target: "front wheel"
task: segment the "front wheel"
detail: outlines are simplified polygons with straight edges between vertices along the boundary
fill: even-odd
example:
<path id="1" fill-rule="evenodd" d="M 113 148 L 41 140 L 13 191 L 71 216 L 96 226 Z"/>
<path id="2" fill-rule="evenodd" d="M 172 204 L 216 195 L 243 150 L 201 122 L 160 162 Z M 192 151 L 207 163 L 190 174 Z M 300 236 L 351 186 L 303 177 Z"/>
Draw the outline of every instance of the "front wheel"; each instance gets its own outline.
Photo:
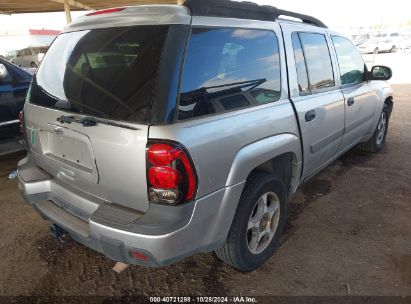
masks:
<path id="1" fill-rule="evenodd" d="M 284 182 L 279 178 L 273 175 L 262 172 L 257 172 L 248 179 L 241 197 L 228 237 L 224 246 L 216 251 L 217 256 L 225 262 L 242 271 L 250 271 L 256 269 L 268 260 L 272 255 L 276 249 L 284 227 L 287 213 L 287 191 Z"/>
<path id="2" fill-rule="evenodd" d="M 389 120 L 389 112 L 388 107 L 385 103 L 379 119 L 378 123 L 374 132 L 371 138 L 366 142 L 360 143 L 358 146 L 359 149 L 366 152 L 376 153 L 382 150 L 384 146 L 388 128 Z"/>

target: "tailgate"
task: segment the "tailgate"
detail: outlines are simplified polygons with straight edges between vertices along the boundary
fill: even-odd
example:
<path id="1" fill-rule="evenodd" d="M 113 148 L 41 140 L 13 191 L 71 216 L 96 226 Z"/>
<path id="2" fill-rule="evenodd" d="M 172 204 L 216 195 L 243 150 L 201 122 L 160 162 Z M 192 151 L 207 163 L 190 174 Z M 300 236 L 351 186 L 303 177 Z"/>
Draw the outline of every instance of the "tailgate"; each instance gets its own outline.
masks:
<path id="1" fill-rule="evenodd" d="M 57 120 L 60 116 L 67 113 L 30 104 L 26 104 L 25 111 L 25 120 L 27 136 L 31 152 L 38 165 L 55 178 L 71 187 L 96 197 L 144 212 L 148 207 L 145 152 L 147 140 L 148 126 L 132 124 L 136 130 L 101 124 L 90 127 L 85 127 L 79 123 L 61 124 Z"/>
<path id="2" fill-rule="evenodd" d="M 25 107 L 25 122 L 29 143 L 37 164 L 59 181 L 67 185 L 67 189 L 78 190 L 96 197 L 144 212 L 148 207 L 146 176 L 146 159 L 145 154 L 150 116 L 158 69 L 164 44 L 168 31 L 168 25 L 155 25 L 137 26 L 100 28 L 63 33 L 56 38 L 44 58 L 33 80 L 27 95 L 27 103 Z M 86 118 L 95 122 L 90 124 L 77 121 Z M 63 117 L 70 120 L 63 123 L 57 119 Z"/>

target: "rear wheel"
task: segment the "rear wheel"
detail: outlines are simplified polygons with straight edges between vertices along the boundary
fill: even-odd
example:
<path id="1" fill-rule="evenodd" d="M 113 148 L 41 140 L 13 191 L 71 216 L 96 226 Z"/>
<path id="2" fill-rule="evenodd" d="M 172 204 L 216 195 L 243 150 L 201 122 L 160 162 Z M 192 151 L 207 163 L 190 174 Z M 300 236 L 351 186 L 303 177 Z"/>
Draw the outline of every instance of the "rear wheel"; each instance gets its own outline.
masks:
<path id="1" fill-rule="evenodd" d="M 385 103 L 382 111 L 377 125 L 372 137 L 367 141 L 359 144 L 358 147 L 360 150 L 373 153 L 378 152 L 384 148 L 385 142 L 389 121 L 389 111 L 388 107 Z"/>
<path id="2" fill-rule="evenodd" d="M 37 68 L 38 67 L 37 63 L 33 62 L 31 62 L 30 66 L 33 68 Z"/>
<path id="3" fill-rule="evenodd" d="M 397 51 L 397 48 L 394 44 L 390 50 L 390 53 L 393 53 Z"/>
<path id="4" fill-rule="evenodd" d="M 378 54 L 379 52 L 379 48 L 378 47 L 374 49 L 373 54 Z"/>
<path id="5" fill-rule="evenodd" d="M 256 269 L 269 259 L 276 249 L 284 227 L 287 211 L 287 193 L 285 184 L 281 179 L 273 175 L 262 172 L 257 172 L 250 177 L 247 182 L 243 192 L 228 236 L 225 245 L 215 252 L 221 260 L 242 271 L 250 271 Z"/>

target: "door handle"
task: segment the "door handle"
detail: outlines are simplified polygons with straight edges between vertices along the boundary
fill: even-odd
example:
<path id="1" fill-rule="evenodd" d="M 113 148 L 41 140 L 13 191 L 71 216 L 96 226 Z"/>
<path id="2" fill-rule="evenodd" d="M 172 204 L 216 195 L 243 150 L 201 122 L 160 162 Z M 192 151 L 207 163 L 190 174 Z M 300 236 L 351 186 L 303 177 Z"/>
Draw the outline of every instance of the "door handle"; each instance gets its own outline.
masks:
<path id="1" fill-rule="evenodd" d="M 316 111 L 315 110 L 311 110 L 311 111 L 306 112 L 305 117 L 306 122 L 309 122 L 315 119 L 316 115 Z"/>
<path id="2" fill-rule="evenodd" d="M 354 103 L 354 99 L 355 98 L 352 97 L 348 98 L 347 103 L 348 106 L 352 106 Z"/>

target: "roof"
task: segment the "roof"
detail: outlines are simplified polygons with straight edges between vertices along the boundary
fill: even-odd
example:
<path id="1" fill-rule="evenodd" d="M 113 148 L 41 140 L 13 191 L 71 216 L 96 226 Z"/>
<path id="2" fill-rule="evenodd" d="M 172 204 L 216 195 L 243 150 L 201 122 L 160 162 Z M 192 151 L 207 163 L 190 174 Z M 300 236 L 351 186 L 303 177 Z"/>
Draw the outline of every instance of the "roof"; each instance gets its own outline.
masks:
<path id="1" fill-rule="evenodd" d="M 273 6 L 265 5 L 261 5 L 251 2 L 236 2 L 228 0 L 185 0 L 184 5 L 189 8 L 192 16 L 207 16 L 259 20 L 264 21 L 275 21 L 282 16 L 289 17 L 300 20 L 304 23 L 326 28 L 325 24 L 319 20 L 311 16 L 306 15 L 290 11 L 279 9 Z"/>
<path id="2" fill-rule="evenodd" d="M 37 1 L 29 0 L 2 0 L 0 3 L 0 13 L 7 14 L 24 13 L 64 11 L 64 0 L 35 0 Z M 95 10 L 113 7 L 129 6 L 147 4 L 177 4 L 178 0 L 67 0 L 71 10 Z"/>
<path id="3" fill-rule="evenodd" d="M 274 21 L 283 16 L 299 19 L 304 23 L 326 28 L 322 22 L 314 17 L 280 9 L 272 6 L 260 5 L 250 2 L 237 2 L 226 0 L 39 0 L 35 1 L 29 0 L 2 0 L 0 4 L 0 13 L 18 13 L 62 11 L 65 3 L 69 5 L 71 10 L 97 10 L 114 7 L 119 7 L 149 4 L 182 4 L 189 9 L 192 16 L 209 16 L 259 20 L 266 21 Z M 67 20 L 70 22 L 71 18 Z"/>

